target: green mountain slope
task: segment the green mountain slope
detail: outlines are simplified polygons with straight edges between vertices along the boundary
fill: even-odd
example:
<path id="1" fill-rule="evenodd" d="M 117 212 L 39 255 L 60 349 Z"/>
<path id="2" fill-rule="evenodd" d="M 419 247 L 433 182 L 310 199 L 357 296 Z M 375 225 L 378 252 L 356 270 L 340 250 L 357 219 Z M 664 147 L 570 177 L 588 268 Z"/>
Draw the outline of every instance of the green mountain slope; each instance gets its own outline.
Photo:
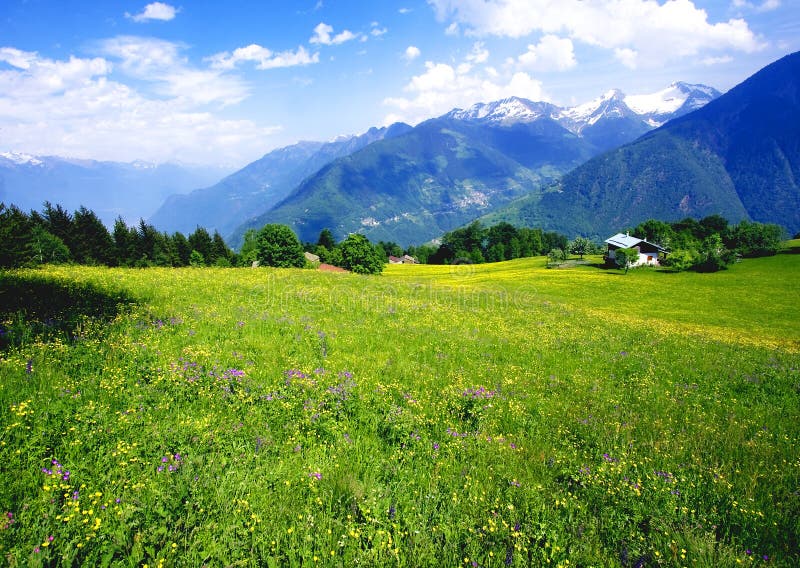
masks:
<path id="1" fill-rule="evenodd" d="M 652 217 L 667 220 L 718 213 L 734 221 L 744 219 L 781 224 L 791 232 L 800 230 L 800 55 L 796 52 L 766 67 L 721 97 L 694 112 L 672 121 L 632 143 L 593 159 L 571 172 L 541 195 L 527 196 L 492 214 L 485 222 L 502 219 L 566 232 L 601 236 Z"/>
<path id="2" fill-rule="evenodd" d="M 241 226 L 230 240 L 234 243 L 240 242 L 245 229 L 269 223 L 289 224 L 303 240 L 314 240 L 323 228 L 330 228 L 339 239 L 355 231 L 366 234 L 371 240 L 394 240 L 405 244 L 424 242 L 522 194 L 535 192 L 592 155 L 595 150 L 590 144 L 548 119 L 505 127 L 490 127 L 444 118 L 425 122 L 404 135 L 374 143 L 359 151 L 333 162 L 305 180 L 291 195 L 273 209 Z"/>
<path id="3" fill-rule="evenodd" d="M 170 196 L 149 221 L 161 230 L 191 232 L 198 226 L 215 229 L 224 234 L 230 233 L 245 220 L 256 216 L 272 207 L 283 199 L 307 177 L 337 158 L 354 152 L 373 142 L 401 134 L 411 129 L 408 125 L 398 123 L 388 127 L 371 129 L 362 135 L 338 139 L 331 142 L 302 142 L 273 151 L 210 187 L 196 190 L 188 194 Z"/>

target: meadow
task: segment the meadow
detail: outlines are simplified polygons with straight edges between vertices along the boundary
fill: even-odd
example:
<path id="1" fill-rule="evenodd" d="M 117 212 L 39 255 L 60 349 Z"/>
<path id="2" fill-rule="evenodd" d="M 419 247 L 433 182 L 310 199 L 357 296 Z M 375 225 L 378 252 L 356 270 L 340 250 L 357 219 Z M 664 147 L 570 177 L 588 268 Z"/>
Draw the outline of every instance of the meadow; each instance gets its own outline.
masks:
<path id="1" fill-rule="evenodd" d="M 744 261 L 716 274 L 604 270 L 591 266 L 546 270 L 544 258 L 465 266 L 388 266 L 383 275 L 370 277 L 295 269 L 125 269 L 57 267 L 0 274 L 0 559 L 8 566 L 725 566 L 800 565 L 800 253 Z"/>

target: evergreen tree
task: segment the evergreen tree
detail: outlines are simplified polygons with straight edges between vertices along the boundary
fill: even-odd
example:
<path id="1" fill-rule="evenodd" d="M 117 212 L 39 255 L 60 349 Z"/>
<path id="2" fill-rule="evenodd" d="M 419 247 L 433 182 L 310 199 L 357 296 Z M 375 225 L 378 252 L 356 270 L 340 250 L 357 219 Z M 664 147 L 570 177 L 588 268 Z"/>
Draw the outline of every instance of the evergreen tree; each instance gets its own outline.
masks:
<path id="1" fill-rule="evenodd" d="M 99 264 L 111 265 L 116 264 L 116 256 L 114 252 L 114 240 L 105 226 L 93 212 L 82 206 L 75 213 L 73 217 L 73 234 L 75 241 L 74 259 L 81 264 Z"/>
<path id="2" fill-rule="evenodd" d="M 0 268 L 14 268 L 28 265 L 34 262 L 34 252 L 31 246 L 31 233 L 32 225 L 28 216 L 14 205 L 8 208 L 0 202 Z"/>
<path id="3" fill-rule="evenodd" d="M 130 266 L 134 263 L 137 238 L 137 234 L 134 228 L 129 228 L 121 216 L 116 219 L 113 229 L 114 252 L 116 260 L 116 264 L 120 266 Z"/>
<path id="4" fill-rule="evenodd" d="M 201 253 L 207 264 L 210 264 L 213 254 L 213 242 L 211 237 L 206 229 L 202 227 L 197 227 L 195 231 L 187 238 L 191 249 L 196 250 Z"/>
<path id="5" fill-rule="evenodd" d="M 50 233 L 60 238 L 69 249 L 73 258 L 77 258 L 77 248 L 74 233 L 74 228 L 72 216 L 58 204 L 54 208 L 51 203 L 46 201 L 44 205 L 43 217 L 45 221 L 45 229 Z"/>
<path id="6" fill-rule="evenodd" d="M 337 246 L 332 232 L 328 229 L 324 227 L 320 233 L 317 243 L 317 245 L 325 247 L 328 251 L 332 250 Z"/>
<path id="7" fill-rule="evenodd" d="M 231 266 L 231 261 L 233 253 L 227 245 L 218 231 L 215 231 L 212 238 L 211 251 L 211 257 L 209 260 L 209 265 L 224 266 Z"/>
<path id="8" fill-rule="evenodd" d="M 176 256 L 176 266 L 189 266 L 190 262 L 190 257 L 192 250 L 186 237 L 181 232 L 175 232 L 172 236 L 172 241 Z"/>

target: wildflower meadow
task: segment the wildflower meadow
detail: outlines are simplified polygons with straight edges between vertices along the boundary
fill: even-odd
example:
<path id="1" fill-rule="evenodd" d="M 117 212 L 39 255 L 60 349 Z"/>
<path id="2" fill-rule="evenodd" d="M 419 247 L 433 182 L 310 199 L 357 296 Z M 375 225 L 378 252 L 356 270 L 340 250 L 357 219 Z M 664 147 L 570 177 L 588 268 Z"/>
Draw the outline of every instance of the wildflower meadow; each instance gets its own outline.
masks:
<path id="1" fill-rule="evenodd" d="M 128 269 L 57 267 L 0 273 L 0 563 L 10 566 L 682 566 L 797 565 L 800 561 L 800 254 L 745 260 L 717 274 L 603 270 L 591 265 L 548 271 L 543 257 L 476 266 L 388 266 L 381 277 L 336 274 L 300 269 Z"/>

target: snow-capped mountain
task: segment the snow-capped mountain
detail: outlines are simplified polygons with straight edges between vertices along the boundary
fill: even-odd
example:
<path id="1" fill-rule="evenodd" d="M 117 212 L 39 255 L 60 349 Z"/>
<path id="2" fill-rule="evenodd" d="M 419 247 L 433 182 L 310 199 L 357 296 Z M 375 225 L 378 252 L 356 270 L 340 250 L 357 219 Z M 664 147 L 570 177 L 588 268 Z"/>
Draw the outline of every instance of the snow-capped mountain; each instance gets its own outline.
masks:
<path id="1" fill-rule="evenodd" d="M 721 94 L 716 89 L 703 85 L 677 82 L 655 93 L 629 96 L 617 89 L 611 90 L 588 102 L 572 107 L 561 107 L 545 102 L 536 102 L 518 97 L 512 97 L 489 103 L 478 103 L 467 109 L 455 109 L 446 114 L 446 118 L 474 122 L 509 126 L 513 124 L 531 122 L 544 118 L 552 119 L 573 133 L 581 135 L 587 127 L 594 126 L 603 120 L 620 119 L 645 123 L 643 132 L 703 106 Z"/>
<path id="2" fill-rule="evenodd" d="M 464 121 L 502 124 L 511 124 L 523 122 L 532 122 L 544 117 L 555 118 L 560 113 L 560 108 L 552 104 L 544 102 L 535 102 L 517 97 L 512 97 L 489 103 L 478 103 L 466 110 L 455 109 L 446 114 L 445 117 Z"/>
<path id="3" fill-rule="evenodd" d="M 26 165 L 39 166 L 43 165 L 43 161 L 35 156 L 28 154 L 17 152 L 0 152 L 0 158 L 6 163 L 0 162 L 0 165 L 8 166 L 8 162 L 17 165 Z"/>
<path id="4" fill-rule="evenodd" d="M 627 96 L 624 100 L 628 107 L 638 114 L 644 116 L 652 126 L 656 127 L 661 125 L 667 121 L 697 109 L 720 96 L 722 94 L 714 88 L 699 84 L 690 84 L 683 82 L 676 82 L 662 90 L 652 94 Z"/>

